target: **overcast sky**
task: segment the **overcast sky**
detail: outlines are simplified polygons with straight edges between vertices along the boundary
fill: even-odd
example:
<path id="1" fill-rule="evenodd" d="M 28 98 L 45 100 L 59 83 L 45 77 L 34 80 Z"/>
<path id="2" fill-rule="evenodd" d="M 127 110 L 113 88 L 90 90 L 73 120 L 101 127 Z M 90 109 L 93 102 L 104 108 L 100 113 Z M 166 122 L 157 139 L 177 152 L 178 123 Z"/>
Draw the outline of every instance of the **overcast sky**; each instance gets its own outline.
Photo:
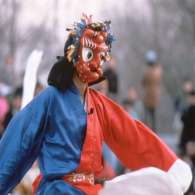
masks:
<path id="1" fill-rule="evenodd" d="M 119 0 L 40 0 L 29 0 L 27 1 L 23 1 L 23 5 L 20 14 L 22 19 L 20 23 L 21 26 L 36 25 L 40 25 L 44 19 L 47 25 L 52 25 L 55 17 L 58 19 L 58 29 L 60 33 L 64 32 L 64 27 L 73 23 L 73 21 L 78 21 L 82 13 L 86 13 L 91 14 L 97 19 L 105 19 L 106 16 L 115 14 L 118 15 L 124 15 L 129 14 L 137 16 L 138 15 L 143 16 L 141 17 L 149 16 L 150 11 L 147 5 L 147 0 L 130 0 L 132 1 L 123 0 L 117 1 Z"/>

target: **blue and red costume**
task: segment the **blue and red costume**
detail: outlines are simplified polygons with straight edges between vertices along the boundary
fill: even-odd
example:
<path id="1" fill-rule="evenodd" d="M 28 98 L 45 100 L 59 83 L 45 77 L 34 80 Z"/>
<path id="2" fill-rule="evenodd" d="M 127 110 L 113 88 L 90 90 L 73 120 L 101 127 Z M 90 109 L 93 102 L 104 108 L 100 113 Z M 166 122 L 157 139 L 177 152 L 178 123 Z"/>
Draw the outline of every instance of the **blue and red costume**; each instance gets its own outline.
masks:
<path id="1" fill-rule="evenodd" d="M 92 89 L 88 88 L 86 93 L 87 111 L 85 111 L 81 101 L 79 92 L 73 84 L 65 92 L 61 92 L 51 85 L 42 92 L 29 104 L 12 119 L 0 143 L 0 194 L 4 195 L 11 191 L 21 179 L 37 158 L 38 158 L 39 167 L 41 172 L 41 180 L 36 190 L 36 194 L 46 195 L 61 194 L 85 194 L 93 195 L 97 194 L 101 187 L 100 185 L 81 182 L 67 182 L 62 178 L 71 172 L 90 174 L 94 174 L 97 178 L 102 169 L 102 161 L 101 148 L 103 139 L 107 143 L 124 165 L 131 169 L 138 169 L 143 167 L 152 166 L 157 167 L 163 170 L 167 171 L 177 158 L 161 141 L 155 134 L 140 122 L 133 119 L 119 106 L 106 97 Z"/>
<path id="2" fill-rule="evenodd" d="M 177 180 L 181 187 L 183 193 L 185 192 L 191 180 L 191 173 L 183 162 L 174 163 L 177 159 L 176 155 L 170 151 L 167 147 L 153 132 L 140 122 L 131 118 L 123 109 L 111 100 L 100 93 L 88 87 L 90 85 L 102 80 L 103 76 L 102 64 L 109 59 L 109 54 L 113 37 L 110 31 L 109 21 L 93 23 L 90 18 L 85 16 L 80 22 L 75 24 L 69 35 L 68 39 L 65 45 L 64 54 L 52 68 L 48 78 L 48 82 L 49 86 L 45 89 L 28 104 L 25 108 L 15 115 L 9 124 L 0 142 L 0 195 L 6 195 L 18 184 L 25 174 L 30 168 L 37 158 L 40 170 L 40 174 L 34 182 L 35 195 L 81 195 L 85 194 L 90 195 L 97 195 L 102 186 L 93 181 L 100 177 L 103 168 L 102 151 L 102 145 L 103 141 L 109 146 L 119 159 L 123 165 L 132 170 L 135 170 L 146 167 L 155 167 L 171 173 Z M 183 170 L 182 174 L 177 174 L 181 166 Z M 84 98 L 84 103 L 80 100 Z M 184 179 L 187 175 L 188 179 Z"/>

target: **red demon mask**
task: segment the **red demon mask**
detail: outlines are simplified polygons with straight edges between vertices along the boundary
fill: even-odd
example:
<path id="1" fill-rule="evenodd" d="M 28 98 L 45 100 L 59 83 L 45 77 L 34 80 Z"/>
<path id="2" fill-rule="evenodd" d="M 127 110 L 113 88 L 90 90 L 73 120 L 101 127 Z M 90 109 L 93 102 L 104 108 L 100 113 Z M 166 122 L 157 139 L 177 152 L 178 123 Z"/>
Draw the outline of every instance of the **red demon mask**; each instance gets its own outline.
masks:
<path id="1" fill-rule="evenodd" d="M 79 78 L 82 82 L 86 83 L 90 83 L 95 81 L 99 79 L 103 74 L 102 65 L 104 61 L 106 61 L 108 51 L 108 47 L 105 43 L 105 41 L 107 37 L 107 33 L 106 32 L 98 31 L 100 32 L 87 28 L 81 33 L 80 43 L 77 62 L 75 64 L 76 71 Z"/>

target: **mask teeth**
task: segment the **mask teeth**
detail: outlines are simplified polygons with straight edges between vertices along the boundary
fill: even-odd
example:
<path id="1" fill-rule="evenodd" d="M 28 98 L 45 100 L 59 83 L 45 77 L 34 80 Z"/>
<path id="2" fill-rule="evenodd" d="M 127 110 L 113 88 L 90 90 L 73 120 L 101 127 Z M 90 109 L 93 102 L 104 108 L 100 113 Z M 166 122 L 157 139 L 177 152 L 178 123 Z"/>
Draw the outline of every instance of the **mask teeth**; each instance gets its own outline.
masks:
<path id="1" fill-rule="evenodd" d="M 96 48 L 96 44 L 92 41 L 90 40 L 92 45 L 92 49 L 95 49 Z"/>
<path id="2" fill-rule="evenodd" d="M 95 49 L 96 48 L 96 44 L 90 39 L 84 38 L 83 41 L 83 45 L 90 48 Z"/>

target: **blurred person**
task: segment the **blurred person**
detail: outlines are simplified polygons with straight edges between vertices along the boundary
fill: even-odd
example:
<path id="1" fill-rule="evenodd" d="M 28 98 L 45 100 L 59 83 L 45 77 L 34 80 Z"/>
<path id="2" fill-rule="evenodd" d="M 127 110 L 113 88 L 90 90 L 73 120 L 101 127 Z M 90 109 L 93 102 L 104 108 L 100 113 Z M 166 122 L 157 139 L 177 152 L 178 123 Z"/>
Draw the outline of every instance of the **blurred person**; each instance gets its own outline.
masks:
<path id="1" fill-rule="evenodd" d="M 188 77 L 186 78 L 185 78 L 183 82 L 182 87 L 184 93 L 187 94 L 193 90 L 193 81 Z"/>
<path id="2" fill-rule="evenodd" d="M 183 128 L 181 133 L 180 142 L 180 154 L 184 159 L 189 158 L 191 162 L 192 172 L 193 170 L 193 175 L 195 175 L 195 90 L 187 91 L 191 89 L 186 90 L 187 96 L 186 98 L 187 100 L 186 104 L 188 105 L 185 109 L 181 117 L 181 119 L 183 123 Z M 194 195 L 195 193 L 194 179 L 193 177 L 193 181 L 187 194 L 193 193 Z"/>
<path id="3" fill-rule="evenodd" d="M 118 101 L 118 93 L 119 89 L 118 84 L 119 86 L 118 81 L 118 74 L 116 70 L 116 63 L 114 59 L 112 58 L 110 62 L 108 63 L 106 68 L 104 72 L 104 76 L 105 76 L 108 82 L 108 96 L 112 99 L 116 101 Z"/>
<path id="4" fill-rule="evenodd" d="M 128 113 L 132 118 L 139 120 L 140 118 L 138 114 L 134 108 L 134 102 L 133 102 L 128 99 L 124 99 L 122 102 L 123 107 Z"/>
<path id="5" fill-rule="evenodd" d="M 134 86 L 132 86 L 132 85 L 128 87 L 127 96 L 127 97 L 129 100 L 130 101 L 133 103 L 135 103 L 138 99 L 138 95 L 136 90 Z"/>
<path id="6" fill-rule="evenodd" d="M 14 115 L 19 111 L 21 107 L 22 95 L 23 89 L 22 91 L 22 86 L 18 86 L 20 87 L 17 87 L 13 93 L 13 94 L 10 101 L 10 106 L 8 111 L 6 115 L 3 123 L 4 124 L 4 128 L 5 130 L 7 126 Z"/>
<path id="7" fill-rule="evenodd" d="M 187 102 L 188 106 L 183 113 L 181 117 L 181 119 L 183 123 L 183 127 L 181 136 L 180 141 L 180 147 L 182 154 L 186 155 L 186 145 L 189 141 L 194 142 L 195 142 L 195 90 L 192 90 L 192 91 L 188 93 Z"/>
<path id="8" fill-rule="evenodd" d="M 179 95 L 175 100 L 175 111 L 181 114 L 185 109 L 188 105 L 187 104 L 187 99 L 188 95 L 193 89 L 193 81 L 188 77 L 186 77 L 183 81 L 181 87 L 182 88 L 181 91 L 180 97 Z"/>
<path id="9" fill-rule="evenodd" d="M 5 133 L 0 142 L 0 194 L 5 195 L 13 189 L 32 165 L 34 161 L 38 158 L 39 168 L 41 173 L 34 182 L 34 186 L 35 194 L 47 195 L 52 194 L 57 194 L 94 195 L 99 193 L 106 194 L 119 195 L 118 190 L 122 191 L 121 194 L 135 194 L 130 191 L 138 189 L 143 191 L 140 194 L 160 195 L 160 189 L 166 189 L 167 194 L 176 195 L 183 194 L 187 189 L 191 181 L 191 172 L 187 164 L 181 160 L 147 127 L 141 122 L 130 117 L 121 107 L 99 92 L 90 88 L 89 86 L 102 80 L 103 73 L 101 64 L 109 58 L 113 37 L 110 31 L 110 22 L 93 22 L 91 17 L 83 16 L 83 18 L 71 28 L 68 38 L 65 44 L 64 53 L 53 66 L 48 77 L 48 82 L 49 86 L 40 93 L 23 109 L 15 115 L 9 124 Z M 103 167 L 102 162 L 102 143 L 104 140 L 120 160 L 127 168 L 134 170 L 141 169 L 133 174 L 125 175 L 105 183 L 104 188 L 98 181 L 98 174 L 100 174 Z M 153 185 L 150 184 L 151 178 L 159 180 Z M 147 174 L 150 173 L 143 184 L 142 179 Z M 112 194 L 108 192 L 114 190 Z"/>
<path id="10" fill-rule="evenodd" d="M 135 119 L 139 120 L 142 118 L 139 116 L 139 112 L 141 111 L 139 102 L 138 98 L 138 94 L 137 91 L 134 86 L 132 86 L 132 85 L 128 87 L 127 96 L 127 98 L 123 100 L 122 104 L 124 108 L 130 115 L 131 116 Z"/>
<path id="11" fill-rule="evenodd" d="M 13 82 L 16 82 L 15 78 L 14 65 L 14 59 L 12 55 L 8 54 L 4 57 L 3 61 L 4 65 L 3 63 L 3 67 L 1 67 L 1 71 L 4 73 L 1 75 L 2 80 L 7 83 L 7 84 L 12 85 Z"/>
<path id="12" fill-rule="evenodd" d="M 44 87 L 38 80 L 36 84 L 34 96 L 38 95 L 44 88 Z"/>
<path id="13" fill-rule="evenodd" d="M 0 96 L 0 140 L 3 134 L 4 126 L 4 121 L 7 113 L 9 109 L 9 105 L 7 100 L 6 97 L 2 96 Z"/>
<path id="14" fill-rule="evenodd" d="M 106 79 L 100 82 L 95 85 L 94 86 L 93 88 L 105 95 L 108 95 L 108 80 Z"/>
<path id="15" fill-rule="evenodd" d="M 1 96 L 9 96 L 7 95 L 11 94 L 12 90 L 12 87 L 8 85 L 3 82 L 0 81 L 0 92 Z"/>
<path id="16" fill-rule="evenodd" d="M 156 128 L 156 110 L 159 104 L 160 94 L 161 87 L 160 89 L 162 73 L 162 68 L 158 60 L 158 57 L 156 52 L 152 50 L 151 50 L 147 52 L 145 57 L 146 61 L 146 67 L 144 73 L 142 82 L 143 90 L 143 94 L 144 114 L 144 121 L 147 125 L 151 127 L 154 132 Z"/>
<path id="17" fill-rule="evenodd" d="M 191 77 L 187 77 L 182 81 L 180 93 L 175 99 L 174 102 L 174 108 L 175 110 L 173 124 L 173 129 L 177 132 L 179 137 L 180 137 L 181 131 L 183 127 L 183 123 L 181 119 L 181 117 L 183 113 L 188 106 L 188 102 L 187 99 L 188 95 L 193 89 L 193 81 L 189 78 Z"/>

